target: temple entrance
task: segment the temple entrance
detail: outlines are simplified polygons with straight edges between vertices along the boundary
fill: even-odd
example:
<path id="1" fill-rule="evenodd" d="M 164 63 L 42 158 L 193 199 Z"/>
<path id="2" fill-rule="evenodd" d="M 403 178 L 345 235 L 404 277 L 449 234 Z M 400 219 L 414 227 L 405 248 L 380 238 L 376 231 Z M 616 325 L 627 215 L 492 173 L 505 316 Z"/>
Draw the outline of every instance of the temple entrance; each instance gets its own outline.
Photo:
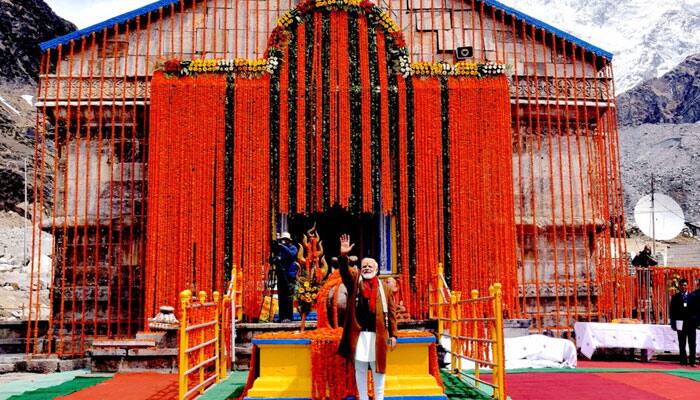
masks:
<path id="1" fill-rule="evenodd" d="M 295 242 L 300 243 L 305 233 L 315 225 L 317 231 L 322 241 L 326 261 L 330 264 L 332 257 L 337 257 L 339 250 L 339 239 L 340 235 L 347 233 L 355 245 L 352 254 L 361 258 L 366 257 L 371 257 L 376 259 L 380 265 L 380 274 L 390 274 L 394 272 L 391 250 L 391 231 L 386 228 L 390 221 L 390 217 L 367 213 L 354 214 L 339 206 L 335 206 L 324 212 L 307 215 L 301 214 L 294 214 L 287 216 L 280 216 L 280 228 L 289 232 Z"/>

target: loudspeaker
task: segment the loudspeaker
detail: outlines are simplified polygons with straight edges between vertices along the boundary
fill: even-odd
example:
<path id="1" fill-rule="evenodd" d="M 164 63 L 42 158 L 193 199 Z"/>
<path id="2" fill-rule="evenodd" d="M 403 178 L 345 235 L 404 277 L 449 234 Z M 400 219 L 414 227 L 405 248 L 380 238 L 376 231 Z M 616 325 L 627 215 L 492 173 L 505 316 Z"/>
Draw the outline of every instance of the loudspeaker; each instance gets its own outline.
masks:
<path id="1" fill-rule="evenodd" d="M 465 47 L 458 47 L 456 51 L 456 58 L 459 60 L 465 60 L 465 59 L 473 57 L 473 48 L 472 46 L 469 46 Z"/>

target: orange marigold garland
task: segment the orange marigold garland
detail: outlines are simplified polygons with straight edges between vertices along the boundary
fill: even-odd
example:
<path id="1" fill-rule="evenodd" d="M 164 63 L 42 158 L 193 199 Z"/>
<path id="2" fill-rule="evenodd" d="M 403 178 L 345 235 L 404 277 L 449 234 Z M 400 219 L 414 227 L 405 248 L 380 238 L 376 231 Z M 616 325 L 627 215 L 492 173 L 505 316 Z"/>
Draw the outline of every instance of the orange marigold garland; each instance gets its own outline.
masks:
<path id="1" fill-rule="evenodd" d="M 337 290 L 342 283 L 342 279 L 338 270 L 334 270 L 329 276 L 319 291 L 317 297 L 317 328 L 329 328 L 332 326 L 338 327 L 337 304 Z M 332 319 L 329 318 L 328 311 L 328 299 L 330 291 L 335 289 L 335 292 L 333 304 L 333 312 Z"/>
<path id="2" fill-rule="evenodd" d="M 196 278 L 197 290 L 222 290 L 223 281 L 212 279 L 212 273 L 221 276 L 222 271 L 212 270 L 212 257 L 222 258 L 223 247 L 213 243 L 212 230 L 219 222 L 211 206 L 214 194 L 215 174 L 214 154 L 217 143 L 223 143 L 224 127 L 218 121 L 224 120 L 224 110 L 222 100 L 225 95 L 226 85 L 224 76 L 204 75 L 193 78 L 174 80 L 165 79 L 161 74 L 156 74 L 151 83 L 153 104 L 152 109 L 149 161 L 148 180 L 150 189 L 159 194 L 157 199 L 149 198 L 148 216 L 149 225 L 148 238 L 159 245 L 149 247 L 150 256 L 146 259 L 145 274 L 145 294 L 144 315 L 153 316 L 160 305 L 177 305 L 180 291 L 193 285 Z M 195 107 L 192 113 L 173 113 L 172 109 L 182 109 Z M 196 227 L 183 234 L 171 234 L 182 231 L 185 226 Z M 187 196 L 182 192 L 197 190 L 198 196 Z M 173 263 L 173 254 L 179 254 L 180 262 Z M 201 99 L 193 104 L 189 100 L 192 95 Z M 174 122 L 165 124 L 161 119 L 166 116 Z M 165 147 L 163 141 L 167 136 L 170 145 Z M 195 181 L 199 184 L 190 187 Z"/>
<path id="3" fill-rule="evenodd" d="M 368 54 L 369 50 L 367 21 L 363 18 L 357 18 L 359 37 L 359 61 L 361 92 L 361 146 L 362 162 L 361 166 L 362 182 L 362 197 L 363 203 L 361 209 L 365 212 L 372 212 L 372 181 L 371 172 L 372 168 L 371 149 L 371 93 L 369 69 L 369 58 Z"/>

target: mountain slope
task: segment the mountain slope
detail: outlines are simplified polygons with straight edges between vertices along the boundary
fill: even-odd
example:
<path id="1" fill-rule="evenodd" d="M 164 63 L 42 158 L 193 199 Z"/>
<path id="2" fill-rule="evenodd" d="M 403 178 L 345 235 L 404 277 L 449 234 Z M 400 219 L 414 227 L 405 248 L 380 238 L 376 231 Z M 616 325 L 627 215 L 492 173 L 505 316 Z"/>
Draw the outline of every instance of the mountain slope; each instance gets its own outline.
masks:
<path id="1" fill-rule="evenodd" d="M 19 211 L 16 206 L 24 200 L 24 165 L 26 160 L 28 178 L 33 176 L 35 110 L 31 102 L 32 97 L 36 95 L 36 86 L 41 58 L 39 43 L 75 30 L 75 25 L 60 18 L 41 0 L 0 0 L 0 68 L 0 181 L 3 185 L 0 189 L 0 210 L 10 210 Z M 29 196 L 31 201 L 33 189 L 31 179 L 27 179 Z"/>
<path id="2" fill-rule="evenodd" d="M 635 204 L 641 197 L 650 193 L 651 187 L 651 175 L 654 174 L 655 192 L 660 192 L 668 195 L 678 202 L 683 210 L 687 221 L 696 223 L 700 222 L 700 160 L 700 124 L 646 124 L 637 126 L 624 127 L 620 128 L 620 144 L 623 190 L 628 225 L 634 222 L 633 212 Z"/>
<path id="3" fill-rule="evenodd" d="M 619 121 L 620 125 L 639 125 L 645 123 L 692 123 L 700 121 L 700 53 L 689 57 L 671 71 L 659 78 L 648 80 L 617 97 Z"/>
<path id="4" fill-rule="evenodd" d="M 628 221 L 633 222 L 633 208 L 639 198 L 649 193 L 652 172 L 655 178 L 655 191 L 667 194 L 679 202 L 685 214 L 686 220 L 696 224 L 700 223 L 700 53 L 690 57 L 662 77 L 646 81 L 618 97 L 617 102 L 620 126 L 620 144 L 623 190 Z"/>
<path id="5" fill-rule="evenodd" d="M 43 0 L 0 0 L 0 51 L 2 55 L 0 59 L 0 80 L 7 82 L 27 83 L 36 82 L 39 68 L 41 54 L 38 44 L 57 36 L 63 35 L 75 30 L 75 25 L 56 16 L 48 5 Z"/>
<path id="6" fill-rule="evenodd" d="M 579 0 L 500 0 L 504 3 L 613 53 L 614 57 L 613 61 L 617 93 L 621 93 L 648 79 L 658 77 L 669 71 L 691 54 L 700 53 L 700 0 L 630 0 L 624 1 L 602 0 L 590 0 L 583 2 Z"/>

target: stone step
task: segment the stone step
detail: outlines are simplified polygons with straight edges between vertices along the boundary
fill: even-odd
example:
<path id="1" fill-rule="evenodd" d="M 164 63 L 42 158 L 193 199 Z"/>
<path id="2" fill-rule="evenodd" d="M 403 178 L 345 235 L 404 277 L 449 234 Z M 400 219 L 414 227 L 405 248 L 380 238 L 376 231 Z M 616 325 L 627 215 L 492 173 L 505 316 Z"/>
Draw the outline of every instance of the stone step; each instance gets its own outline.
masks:
<path id="1" fill-rule="evenodd" d="M 97 339 L 93 341 L 92 346 L 95 348 L 103 348 L 107 347 L 112 348 L 128 348 L 141 347 L 139 348 L 156 347 L 156 341 L 151 339 L 115 339 L 109 340 L 101 339 Z"/>

